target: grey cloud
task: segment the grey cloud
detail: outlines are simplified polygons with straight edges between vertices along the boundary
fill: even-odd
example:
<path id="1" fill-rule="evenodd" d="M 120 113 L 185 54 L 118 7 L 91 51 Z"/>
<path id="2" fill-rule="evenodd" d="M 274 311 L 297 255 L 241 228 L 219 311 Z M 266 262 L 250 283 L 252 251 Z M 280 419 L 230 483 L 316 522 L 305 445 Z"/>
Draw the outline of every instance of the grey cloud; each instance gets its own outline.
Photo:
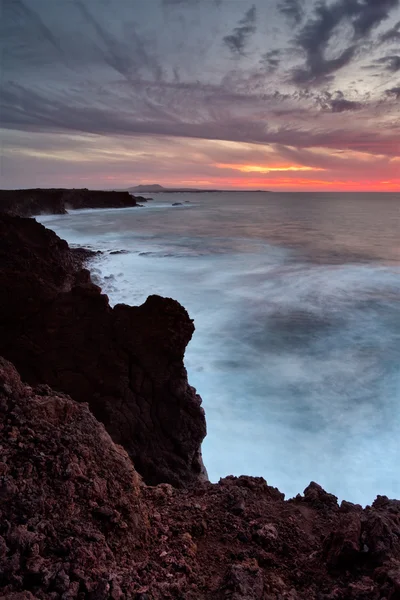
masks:
<path id="1" fill-rule="evenodd" d="M 399 86 L 386 90 L 386 94 L 389 96 L 394 96 L 396 99 L 400 99 L 400 86 Z"/>
<path id="2" fill-rule="evenodd" d="M 387 31 L 383 34 L 382 34 L 380 39 L 381 43 L 389 42 L 393 42 L 397 41 L 400 42 L 400 20 L 399 22 L 395 24 L 395 26 Z"/>
<path id="3" fill-rule="evenodd" d="M 98 103 L 92 97 L 88 97 L 85 104 L 68 95 L 57 100 L 46 98 L 46 92 L 33 91 L 25 86 L 9 85 L 2 97 L 2 114 L 4 127 L 17 130 L 52 132 L 80 132 L 104 135 L 154 135 L 219 140 L 265 144 L 279 144 L 305 148 L 320 147 L 366 151 L 396 156 L 400 154 L 400 141 L 393 128 L 381 131 L 378 126 L 367 130 L 359 129 L 355 120 L 341 120 L 339 129 L 334 114 L 328 114 L 325 122 L 318 118 L 318 128 L 312 125 L 318 114 L 308 110 L 309 126 L 301 130 L 291 117 L 297 113 L 289 107 L 281 119 L 268 126 L 262 106 L 267 104 L 271 106 L 269 115 L 273 116 L 273 107 L 283 103 L 286 99 L 274 98 L 274 94 L 264 100 L 255 98 L 253 107 L 247 97 L 248 107 L 244 103 L 236 114 L 231 110 L 239 104 L 234 94 L 227 98 L 222 97 L 224 90 L 217 87 L 201 89 L 182 87 L 178 84 L 171 85 L 170 90 L 174 92 L 174 111 L 159 107 L 160 99 L 167 94 L 167 87 L 153 84 L 157 94 L 128 111 L 115 109 L 116 102 L 123 106 L 121 98 L 111 97 Z M 148 88 L 152 83 L 137 82 L 136 87 Z"/>
<path id="4" fill-rule="evenodd" d="M 293 70 L 292 81 L 297 84 L 307 84 L 312 83 L 319 84 L 328 83 L 334 73 L 345 66 L 351 63 L 356 51 L 356 46 L 351 46 L 342 51 L 338 58 L 329 60 L 322 58 L 324 57 L 317 52 L 308 53 L 306 68 L 296 68 Z"/>
<path id="5" fill-rule="evenodd" d="M 331 105 L 331 109 L 333 113 L 339 113 L 349 111 L 359 110 L 363 106 L 359 102 L 351 101 L 344 99 L 333 99 L 330 104 Z"/>
<path id="6" fill-rule="evenodd" d="M 304 68 L 296 68 L 293 72 L 293 82 L 301 84 L 324 82 L 333 73 L 350 63 L 355 55 L 359 41 L 370 33 L 373 28 L 377 26 L 388 17 L 391 10 L 399 5 L 399 0 L 351 0 L 336 0 L 332 5 L 321 2 L 317 3 L 313 17 L 309 19 L 295 39 L 295 44 L 306 53 L 306 63 Z M 347 22 L 353 26 L 353 41 L 349 46 L 340 52 L 339 56 L 333 59 L 326 59 L 326 53 L 333 36 L 339 25 Z"/>
<path id="7" fill-rule="evenodd" d="M 156 80 L 162 79 L 162 70 L 158 62 L 148 53 L 142 40 L 136 30 L 134 22 L 130 20 L 125 24 L 128 40 L 120 39 L 113 35 L 99 23 L 88 9 L 85 3 L 80 0 L 75 0 L 75 4 L 81 12 L 82 16 L 93 29 L 95 31 L 100 42 L 99 50 L 103 53 L 103 58 L 107 64 L 124 77 L 128 79 L 137 76 L 140 71 L 146 70 L 150 72 Z"/>
<path id="8" fill-rule="evenodd" d="M 238 26 L 234 29 L 232 34 L 224 37 L 223 41 L 232 52 L 238 54 L 243 54 L 247 43 L 252 34 L 256 32 L 256 7 L 254 4 L 245 14 L 243 18 L 239 21 Z"/>
<path id="9" fill-rule="evenodd" d="M 166 6 L 183 5 L 197 4 L 198 2 L 198 0 L 162 0 L 162 4 Z"/>
<path id="10" fill-rule="evenodd" d="M 344 0 L 348 6 L 348 11 L 351 16 L 355 15 L 353 23 L 354 29 L 356 36 L 362 37 L 369 33 L 373 28 L 377 26 L 388 17 L 391 10 L 399 6 L 399 0 L 364 0 L 361 3 Z"/>
<path id="11" fill-rule="evenodd" d="M 303 0 L 281 0 L 278 6 L 278 10 L 286 17 L 288 18 L 291 23 L 297 24 L 301 22 L 304 16 Z"/>
<path id="12" fill-rule="evenodd" d="M 272 50 L 264 54 L 261 58 L 260 63 L 267 67 L 268 72 L 273 72 L 277 70 L 280 64 L 281 60 L 281 51 L 277 49 L 276 50 Z"/>
<path id="13" fill-rule="evenodd" d="M 199 4 L 201 0 L 162 0 L 162 5 L 166 7 L 183 6 L 192 6 L 197 5 Z M 222 4 L 222 0 L 213 0 L 214 4 L 218 6 Z"/>
<path id="14" fill-rule="evenodd" d="M 5 128 L 22 132 L 33 139 L 39 138 L 26 132 L 98 135 L 140 139 L 137 147 L 142 148 L 146 139 L 155 137 L 212 139 L 263 144 L 283 144 L 303 148 L 318 146 L 330 149 L 348 149 L 400 155 L 399 140 L 393 125 L 398 117 L 398 100 L 400 93 L 394 82 L 385 85 L 393 88 L 379 99 L 381 109 L 367 98 L 367 71 L 360 87 L 366 93 L 357 95 L 353 83 L 349 92 L 348 81 L 325 87 L 331 95 L 320 94 L 310 82 L 326 82 L 340 67 L 350 63 L 359 53 L 359 40 L 355 31 L 350 32 L 350 42 L 337 41 L 338 54 L 329 54 L 339 25 L 353 23 L 366 1 L 348 0 L 354 11 L 343 21 L 343 0 L 329 0 L 329 4 L 320 4 L 296 36 L 296 56 L 305 54 L 306 60 L 295 73 L 295 81 L 306 85 L 294 87 L 283 80 L 282 69 L 293 67 L 293 56 L 284 41 L 285 30 L 278 30 L 279 21 L 267 23 L 272 36 L 267 37 L 261 29 L 267 15 L 265 0 L 258 0 L 257 7 L 246 4 L 246 11 L 231 35 L 235 41 L 225 42 L 235 57 L 246 54 L 251 42 L 258 54 L 241 61 L 232 61 L 230 52 L 220 52 L 221 29 L 228 13 L 216 9 L 217 2 L 170 0 L 170 18 L 166 20 L 161 1 L 118 0 L 118 5 L 125 8 L 112 19 L 116 1 L 84 0 L 60 3 L 60 17 L 54 4 L 44 0 L 1 0 L 8 9 L 7 23 L 0 23 L 0 38 L 5 66 L 1 89 L 1 118 Z M 192 6 L 182 20 L 190 30 L 177 24 L 181 6 Z M 221 5 L 226 12 L 231 10 L 232 0 L 227 0 Z M 380 71 L 396 62 L 380 62 Z M 212 44 L 214 25 L 218 31 L 216 44 Z M 207 45 L 207 52 L 200 56 L 201 43 Z M 398 53 L 390 49 L 388 53 L 392 58 Z M 343 88 L 343 93 L 334 92 L 334 88 Z M 60 48 L 53 47 L 53 37 Z M 378 22 L 381 11 L 373 18 Z M 372 51 L 380 51 L 377 43 Z M 266 45 L 260 50 L 262 38 Z M 376 59 L 371 51 L 371 63 Z"/>
<path id="15" fill-rule="evenodd" d="M 3 24 L 1 31 L 2 35 L 7 33 L 6 23 L 8 27 L 13 24 L 20 25 L 21 21 L 25 21 L 29 27 L 37 31 L 37 40 L 43 40 L 49 43 L 52 47 L 59 55 L 63 55 L 63 52 L 57 39 L 53 34 L 49 27 L 46 26 L 39 14 L 30 7 L 22 0 L 2 0 L 1 13 Z"/>
<path id="16" fill-rule="evenodd" d="M 334 113 L 340 113 L 359 110 L 363 108 L 363 104 L 360 102 L 346 99 L 342 91 L 338 90 L 333 94 L 328 92 L 316 97 L 316 101 L 323 111 Z"/>
<path id="17" fill-rule="evenodd" d="M 381 58 L 376 61 L 380 64 L 386 65 L 384 66 L 387 71 L 395 73 L 395 72 L 400 71 L 400 56 L 396 55 L 392 55 Z"/>

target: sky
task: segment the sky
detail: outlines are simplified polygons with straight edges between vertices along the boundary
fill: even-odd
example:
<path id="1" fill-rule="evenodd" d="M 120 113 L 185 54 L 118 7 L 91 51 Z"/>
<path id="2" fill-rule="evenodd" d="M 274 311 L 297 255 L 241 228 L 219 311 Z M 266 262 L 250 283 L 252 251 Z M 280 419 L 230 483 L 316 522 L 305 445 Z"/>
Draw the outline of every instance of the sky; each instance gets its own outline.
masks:
<path id="1" fill-rule="evenodd" d="M 281 191 L 400 191 L 400 0 L 140 0 L 0 0 L 0 188 L 49 187 L 86 187 L 96 189 L 117 189 L 154 182 L 165 186 L 232 189 L 265 189 Z"/>

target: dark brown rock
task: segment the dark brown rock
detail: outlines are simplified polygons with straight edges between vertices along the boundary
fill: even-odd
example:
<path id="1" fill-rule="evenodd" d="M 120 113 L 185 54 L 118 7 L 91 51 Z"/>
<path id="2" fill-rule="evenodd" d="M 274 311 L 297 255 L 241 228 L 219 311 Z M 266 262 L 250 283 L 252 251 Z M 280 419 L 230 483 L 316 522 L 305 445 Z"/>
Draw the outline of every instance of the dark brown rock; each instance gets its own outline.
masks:
<path id="1" fill-rule="evenodd" d="M 310 501 L 310 494 L 288 501 L 261 478 L 227 477 L 218 484 L 206 482 L 184 489 L 177 489 L 168 484 L 149 487 L 142 484 L 124 450 L 113 443 L 102 425 L 96 421 L 86 404 L 76 402 L 44 385 L 33 389 L 22 384 L 14 368 L 0 358 L 0 596 L 4 600 L 138 600 L 226 600 L 397 600 L 400 589 L 400 553 L 396 540 L 398 536 L 398 502 L 382 498 L 365 510 L 350 505 L 341 510 L 332 502 Z M 371 545 L 370 555 L 361 552 L 363 560 L 353 561 L 360 532 Z M 245 510 L 231 512 L 230 507 L 241 498 Z M 318 497 L 326 497 L 318 490 Z"/>
<path id="2" fill-rule="evenodd" d="M 205 420 L 200 398 L 188 383 L 183 361 L 184 351 L 194 331 L 193 323 L 185 310 L 174 300 L 151 296 L 141 307 L 117 306 L 112 309 L 98 287 L 91 283 L 89 272 L 80 268 L 80 258 L 69 250 L 67 243 L 33 220 L 4 216 L 0 217 L 0 353 L 15 364 L 26 382 L 36 385 L 44 383 L 73 396 L 77 401 L 88 402 L 95 416 L 104 423 L 112 438 L 126 449 L 140 472 L 148 483 L 170 482 L 176 485 L 187 485 L 205 476 L 199 449 L 206 432 Z"/>
<path id="3" fill-rule="evenodd" d="M 88 592 L 104 580 L 109 581 L 109 572 L 124 564 L 127 555 L 132 560 L 140 556 L 147 536 L 147 515 L 140 498 L 140 481 L 126 452 L 114 444 L 102 425 L 96 421 L 86 404 L 79 404 L 62 394 L 37 395 L 35 391 L 21 384 L 18 374 L 10 363 L 0 358 L 0 422 L 1 460 L 5 468 L 0 481 L 0 588 L 7 599 L 29 600 L 34 597 L 51 597 L 51 592 L 57 592 L 56 598 L 77 598 L 78 591 Z M 99 518 L 100 514 L 112 514 L 112 518 Z M 4 394 L 5 387 L 9 387 L 13 392 Z"/>
<path id="4" fill-rule="evenodd" d="M 350 568 L 359 561 L 362 555 L 361 532 L 361 515 L 356 512 L 350 512 L 341 516 L 335 529 L 326 539 L 324 543 L 324 552 L 328 564 L 333 567 L 346 568 Z"/>
<path id="5" fill-rule="evenodd" d="M 224 587 L 225 587 L 223 597 L 232 600 L 262 600 L 264 587 L 262 571 L 255 560 L 248 560 L 242 563 L 232 565 L 227 573 Z"/>
<path id="6" fill-rule="evenodd" d="M 16 216 L 21 216 L 28 217 L 43 214 L 66 214 L 69 209 L 122 208 L 137 206 L 136 198 L 127 192 L 101 191 L 97 191 L 85 189 L 39 189 L 9 190 L 0 190 L 0 212 Z M 142 197 L 141 202 L 146 201 Z"/>

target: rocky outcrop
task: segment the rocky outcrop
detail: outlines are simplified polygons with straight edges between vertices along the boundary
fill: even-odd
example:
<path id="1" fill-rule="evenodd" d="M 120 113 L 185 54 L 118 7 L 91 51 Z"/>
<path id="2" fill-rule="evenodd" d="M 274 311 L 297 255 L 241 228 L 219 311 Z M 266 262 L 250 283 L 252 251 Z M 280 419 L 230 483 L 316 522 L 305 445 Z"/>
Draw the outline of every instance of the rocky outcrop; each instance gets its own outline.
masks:
<path id="1" fill-rule="evenodd" d="M 41 189 L 14 190 L 0 190 L 0 211 L 14 216 L 23 216 L 28 217 L 41 214 L 66 214 L 69 209 L 122 208 L 137 206 L 137 199 L 127 192 L 99 191 L 95 191 L 84 189 Z M 139 201 L 146 202 L 145 198 L 141 197 Z"/>
<path id="2" fill-rule="evenodd" d="M 215 484 L 204 482 L 186 489 L 177 489 L 166 483 L 151 488 L 143 484 L 124 450 L 115 444 L 84 403 L 79 403 L 42 385 L 34 389 L 22 384 L 14 366 L 0 358 L 0 600 L 397 600 L 400 592 L 400 502 L 381 497 L 364 510 L 359 506 L 344 502 L 339 506 L 336 498 L 314 483 L 293 500 L 285 501 L 283 495 L 260 478 L 228 477 Z"/>
<path id="3" fill-rule="evenodd" d="M 142 558 L 148 527 L 147 514 L 140 497 L 139 478 L 126 452 L 114 444 L 102 425 L 92 416 L 87 404 L 78 404 L 65 395 L 53 393 L 47 385 L 35 389 L 22 385 L 18 375 L 12 365 L 0 357 L 0 596 L 10 599 L 14 593 L 30 590 L 36 595 L 32 598 L 57 598 L 102 597 L 102 590 L 108 590 L 110 598 L 118 598 L 118 577 L 112 578 L 113 570 L 121 571 L 129 558 L 130 563 Z"/>
<path id="4" fill-rule="evenodd" d="M 206 432 L 205 420 L 200 398 L 188 383 L 183 361 L 184 351 L 194 331 L 193 323 L 184 309 L 174 300 L 152 296 L 140 307 L 119 305 L 112 309 L 100 289 L 91 282 L 89 272 L 81 267 L 82 256 L 70 251 L 67 243 L 33 220 L 0 215 L 0 354 L 15 364 L 24 380 L 34 385 L 46 383 L 55 389 L 69 394 L 77 401 L 88 402 L 93 413 L 105 426 L 114 441 L 123 446 L 133 460 L 137 470 L 149 484 L 168 482 L 178 486 L 190 485 L 205 476 L 199 449 Z"/>

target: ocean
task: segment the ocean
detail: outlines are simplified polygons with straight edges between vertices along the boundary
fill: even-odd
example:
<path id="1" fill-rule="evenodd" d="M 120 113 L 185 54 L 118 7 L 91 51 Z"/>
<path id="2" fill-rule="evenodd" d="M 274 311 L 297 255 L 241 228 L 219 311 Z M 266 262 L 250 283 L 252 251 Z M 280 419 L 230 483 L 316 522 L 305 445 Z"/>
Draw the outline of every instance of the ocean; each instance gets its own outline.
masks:
<path id="1" fill-rule="evenodd" d="M 209 430 L 202 451 L 211 482 L 229 474 L 261 476 L 292 498 L 314 480 L 341 499 L 369 505 L 378 493 L 400 499 L 400 283 L 400 194 L 268 193 L 202 193 L 158 194 L 144 208 L 72 211 L 66 216 L 42 216 L 37 218 L 71 244 L 103 250 L 103 254 L 93 260 L 90 271 L 113 303 L 142 304 L 150 293 L 171 297 L 183 304 L 195 322 L 196 330 L 184 357 L 190 381 L 202 396 Z"/>

